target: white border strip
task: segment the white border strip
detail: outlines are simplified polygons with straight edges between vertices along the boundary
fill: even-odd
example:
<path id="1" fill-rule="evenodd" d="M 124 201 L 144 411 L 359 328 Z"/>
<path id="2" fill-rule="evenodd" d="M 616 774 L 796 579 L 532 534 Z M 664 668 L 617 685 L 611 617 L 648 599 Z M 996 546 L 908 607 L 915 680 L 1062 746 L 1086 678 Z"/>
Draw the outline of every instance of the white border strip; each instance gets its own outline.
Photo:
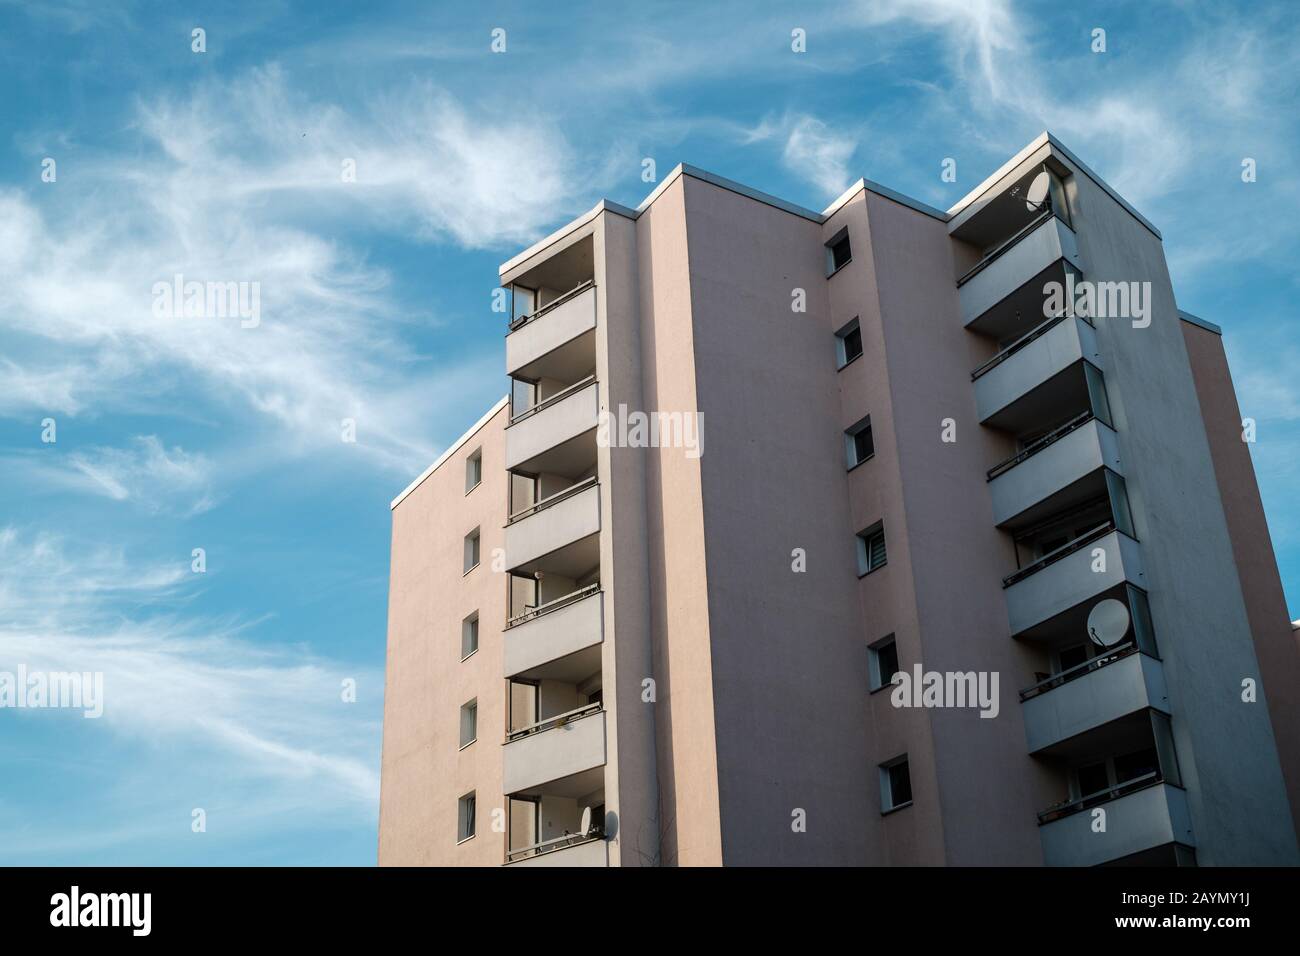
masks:
<path id="1" fill-rule="evenodd" d="M 509 395 L 501 398 L 487 413 L 458 439 L 430 466 L 391 502 L 390 510 L 395 509 L 398 504 L 411 493 L 439 467 L 464 445 L 502 409 L 509 402 Z"/>

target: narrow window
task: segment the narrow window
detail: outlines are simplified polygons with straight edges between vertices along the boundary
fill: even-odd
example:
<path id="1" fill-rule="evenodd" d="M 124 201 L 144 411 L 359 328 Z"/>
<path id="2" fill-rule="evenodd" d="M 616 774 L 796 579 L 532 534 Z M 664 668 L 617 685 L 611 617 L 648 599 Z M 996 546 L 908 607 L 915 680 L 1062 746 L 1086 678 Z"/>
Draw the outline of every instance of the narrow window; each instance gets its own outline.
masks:
<path id="1" fill-rule="evenodd" d="M 874 454 L 874 444 L 870 416 L 862 419 L 845 431 L 845 442 L 847 467 L 851 469 L 871 458 Z"/>
<path id="2" fill-rule="evenodd" d="M 857 540 L 859 576 L 863 576 L 881 567 L 887 563 L 887 558 L 885 540 L 882 522 L 878 522 L 871 527 L 857 534 Z"/>
<path id="3" fill-rule="evenodd" d="M 462 749 L 475 742 L 477 735 L 477 703 L 476 698 L 463 705 L 460 709 L 460 745 Z"/>
<path id="4" fill-rule="evenodd" d="M 912 801 L 912 794 L 908 758 L 904 755 L 879 766 L 882 803 L 882 814 L 910 805 Z"/>
<path id="5" fill-rule="evenodd" d="M 851 261 L 851 249 L 847 227 L 839 232 L 831 241 L 826 244 L 827 258 L 827 275 L 830 276 Z"/>
<path id="6" fill-rule="evenodd" d="M 461 797 L 458 802 L 458 843 L 474 837 L 476 826 L 476 795 L 474 791 Z"/>
<path id="7" fill-rule="evenodd" d="M 476 528 L 464 538 L 464 573 L 467 573 L 477 567 L 480 561 L 480 529 Z"/>
<path id="8" fill-rule="evenodd" d="M 868 647 L 870 687 L 873 691 L 889 686 L 894 676 L 899 671 L 897 646 L 893 634 Z"/>
<path id="9" fill-rule="evenodd" d="M 461 660 L 465 660 L 478 650 L 479 640 L 479 615 L 477 610 L 462 622 Z"/>
<path id="10" fill-rule="evenodd" d="M 467 494 L 479 485 L 482 479 L 482 452 L 480 448 L 474 452 L 466 461 L 466 479 L 465 490 Z"/>
<path id="11" fill-rule="evenodd" d="M 836 333 L 837 367 L 842 368 L 863 354 L 863 346 L 861 330 L 858 318 L 854 318 Z"/>

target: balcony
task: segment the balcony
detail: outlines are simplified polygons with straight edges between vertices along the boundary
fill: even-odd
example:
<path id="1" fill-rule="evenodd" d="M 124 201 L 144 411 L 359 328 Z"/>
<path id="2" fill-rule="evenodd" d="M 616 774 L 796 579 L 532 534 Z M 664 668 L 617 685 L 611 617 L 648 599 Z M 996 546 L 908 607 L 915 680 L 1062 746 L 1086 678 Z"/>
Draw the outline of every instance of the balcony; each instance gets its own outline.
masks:
<path id="1" fill-rule="evenodd" d="M 1145 578 L 1138 542 L 1116 529 L 1112 521 L 1073 540 L 1005 578 L 1003 582 L 1012 637 L 1016 636 L 1125 582 L 1146 589 Z M 1100 548 L 1105 554 L 1105 570 L 1093 571 L 1093 552 Z"/>
<path id="2" fill-rule="evenodd" d="M 989 485 L 995 524 L 1002 528 L 1017 519 L 1029 521 L 1042 511 L 1063 508 L 1087 494 L 1085 479 L 1105 466 L 1121 475 L 1117 436 L 1112 429 L 1095 418 L 1091 411 L 1086 411 L 1033 442 L 1018 454 L 994 467 L 989 473 Z"/>
<path id="3" fill-rule="evenodd" d="M 567 835 L 515 850 L 511 850 L 507 856 L 507 865 L 518 867 L 608 867 L 608 847 L 603 835 L 597 833 L 585 837 L 578 834 Z"/>
<path id="4" fill-rule="evenodd" d="M 993 250 L 958 280 L 963 327 L 1002 339 L 1019 325 L 1023 325 L 1022 316 L 1043 315 L 1044 285 L 1050 281 L 1064 282 L 1065 269 L 1079 269 L 1080 258 L 1074 231 L 1049 210 L 1037 217 Z"/>
<path id="5" fill-rule="evenodd" d="M 507 469 L 535 472 L 575 473 L 596 461 L 595 433 L 598 423 L 598 387 L 594 377 L 588 377 L 547 398 L 513 418 L 505 430 L 505 463 Z"/>
<path id="6" fill-rule="evenodd" d="M 603 640 L 603 593 L 598 585 L 592 585 L 530 610 L 509 622 L 503 636 L 503 676 L 535 680 L 558 680 L 571 683 L 600 667 L 600 646 Z"/>
<path id="7" fill-rule="evenodd" d="M 549 794 L 576 797 L 602 787 L 601 769 L 606 761 L 605 713 L 601 704 L 597 703 L 575 709 L 512 732 L 505 743 L 503 757 L 503 783 L 506 794 L 527 794 L 545 785 Z"/>
<path id="8" fill-rule="evenodd" d="M 1094 327 L 1081 317 L 1062 315 L 1043 322 L 973 373 L 977 412 L 980 422 L 994 427 L 1013 428 L 1015 420 L 1027 410 L 1017 406 L 1051 403 L 1078 384 L 1062 374 L 1083 359 L 1100 369 L 1102 365 Z"/>
<path id="9" fill-rule="evenodd" d="M 1039 813 L 1040 836 L 1046 865 L 1083 867 L 1112 862 L 1176 844 L 1193 848 L 1194 842 L 1185 791 L 1165 782 L 1159 773 L 1151 773 L 1108 790 Z M 1093 813 L 1083 811 L 1103 807 L 1106 814 L 1105 832 L 1093 832 Z"/>
<path id="10" fill-rule="evenodd" d="M 505 528 L 505 561 L 507 570 L 525 574 L 545 570 L 577 580 L 599 564 L 600 498 L 599 484 L 594 476 L 540 501 L 510 518 Z"/>
<path id="11" fill-rule="evenodd" d="M 565 381 L 581 377 L 594 366 L 596 314 L 596 290 L 592 281 L 587 281 L 532 313 L 515 320 L 506 338 L 506 374 L 532 379 L 551 378 Z"/>
<path id="12" fill-rule="evenodd" d="M 1129 643 L 1055 675 L 1021 692 L 1028 750 L 1032 754 L 1043 752 L 1072 738 L 1111 723 L 1137 711 L 1154 708 L 1167 713 L 1169 706 L 1162 666 L 1159 661 L 1138 651 L 1136 645 Z"/>

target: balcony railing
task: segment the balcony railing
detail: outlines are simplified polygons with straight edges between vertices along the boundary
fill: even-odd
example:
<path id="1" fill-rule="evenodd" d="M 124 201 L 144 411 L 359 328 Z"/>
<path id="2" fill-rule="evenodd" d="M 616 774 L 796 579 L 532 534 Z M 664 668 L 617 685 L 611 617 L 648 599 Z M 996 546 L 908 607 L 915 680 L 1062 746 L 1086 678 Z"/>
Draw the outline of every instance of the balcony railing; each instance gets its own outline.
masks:
<path id="1" fill-rule="evenodd" d="M 525 611 L 508 619 L 506 629 L 511 628 L 576 602 L 600 590 L 600 583 L 594 583 L 543 604 L 533 606 L 525 605 Z"/>
<path id="2" fill-rule="evenodd" d="M 507 520 L 507 526 L 515 523 L 554 505 L 581 492 L 598 483 L 598 476 L 593 475 L 537 502 L 522 511 L 510 515 Z"/>
<path id="3" fill-rule="evenodd" d="M 603 702 L 595 702 L 515 730 L 507 733 L 506 742 L 508 743 L 552 729 L 598 713 L 603 710 Z"/>
<path id="4" fill-rule="evenodd" d="M 1057 428 L 1033 441 L 1021 451 L 996 465 L 987 472 L 987 481 L 992 481 L 1018 464 L 1030 458 L 1089 422 L 1094 418 L 1093 412 L 1088 409 Z"/>
<path id="5" fill-rule="evenodd" d="M 1114 520 L 1108 520 L 1069 542 L 1050 552 L 1034 562 L 1005 577 L 1003 581 L 1003 587 L 1007 588 L 1085 547 L 1090 543 L 1116 530 Z"/>
<path id="6" fill-rule="evenodd" d="M 568 834 L 524 847 L 508 851 L 506 862 L 512 863 L 542 855 L 585 843 L 603 839 L 604 835 L 602 828 L 593 826 L 590 832 L 585 835 L 580 833 Z"/>
<path id="7" fill-rule="evenodd" d="M 594 285 L 594 280 L 587 280 L 528 315 L 520 316 L 511 321 L 507 335 L 527 325 L 585 291 Z"/>
<path id="8" fill-rule="evenodd" d="M 1061 686 L 1129 656 L 1138 650 L 1136 644 L 1128 643 L 1110 649 L 1104 654 L 1052 675 L 1036 684 L 1019 692 L 1020 700 L 1023 702 Z"/>
<path id="9" fill-rule="evenodd" d="M 1112 787 L 1095 792 L 1076 799 L 1057 804 L 1037 813 L 1038 822 L 1040 826 L 1119 798 L 1165 782 L 1161 771 L 1153 771 Z"/>
<path id="10" fill-rule="evenodd" d="M 977 380 L 983 375 L 1049 331 L 1066 318 L 1072 317 L 1070 312 L 1063 312 L 1047 319 L 1014 341 L 972 372 L 971 377 L 972 381 Z M 1086 316 L 1077 316 L 1091 325 L 1091 319 Z"/>
<path id="11" fill-rule="evenodd" d="M 1049 206 L 1018 231 L 983 258 L 957 281 L 958 288 L 964 284 L 1013 247 L 1017 243 L 1041 224 L 1054 216 L 1053 210 Z"/>
<path id="12" fill-rule="evenodd" d="M 513 425 L 530 417 L 588 386 L 596 380 L 595 375 L 591 375 L 551 395 L 510 419 L 509 425 Z"/>

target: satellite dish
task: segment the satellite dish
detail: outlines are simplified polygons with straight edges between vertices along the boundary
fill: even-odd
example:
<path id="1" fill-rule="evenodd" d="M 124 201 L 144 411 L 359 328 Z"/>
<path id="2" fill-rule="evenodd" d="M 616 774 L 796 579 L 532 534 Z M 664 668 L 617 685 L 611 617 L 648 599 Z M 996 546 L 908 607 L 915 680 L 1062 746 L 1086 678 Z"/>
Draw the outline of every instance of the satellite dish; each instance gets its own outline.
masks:
<path id="1" fill-rule="evenodd" d="M 580 831 L 581 836 L 585 837 L 590 834 L 592 827 L 592 808 L 588 806 L 583 809 L 581 818 Z"/>
<path id="2" fill-rule="evenodd" d="M 1114 599 L 1106 599 L 1097 603 L 1090 612 L 1087 621 L 1088 634 L 1094 643 L 1102 647 L 1110 647 L 1118 643 L 1127 634 L 1130 621 L 1128 609 L 1122 602 Z"/>
<path id="3" fill-rule="evenodd" d="M 1029 211 L 1037 211 L 1042 208 L 1050 190 L 1051 178 L 1047 171 L 1043 170 L 1033 179 L 1028 188 L 1025 199 L 1026 206 Z"/>

